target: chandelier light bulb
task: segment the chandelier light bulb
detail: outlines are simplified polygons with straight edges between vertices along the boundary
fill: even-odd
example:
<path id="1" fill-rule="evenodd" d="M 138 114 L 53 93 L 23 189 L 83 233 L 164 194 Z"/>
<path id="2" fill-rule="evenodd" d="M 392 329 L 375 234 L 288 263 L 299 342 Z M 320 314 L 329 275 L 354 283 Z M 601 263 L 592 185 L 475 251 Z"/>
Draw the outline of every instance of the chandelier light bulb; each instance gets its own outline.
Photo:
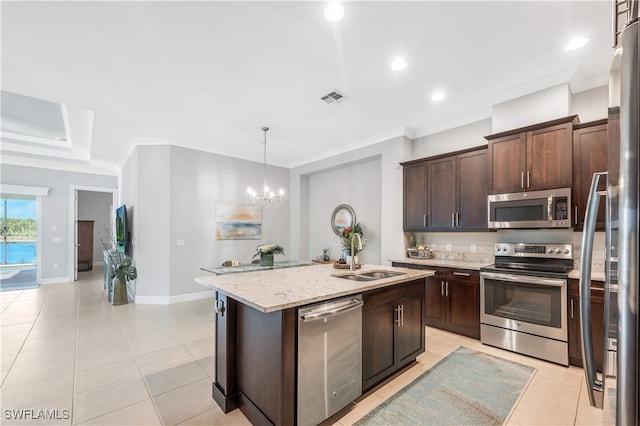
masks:
<path id="1" fill-rule="evenodd" d="M 407 66 L 407 62 L 404 58 L 400 57 L 398 57 L 392 62 L 390 66 L 392 70 L 397 71 L 404 70 Z"/>
<path id="2" fill-rule="evenodd" d="M 262 195 L 258 196 L 256 192 L 250 187 L 247 188 L 247 193 L 250 200 L 255 203 L 257 201 L 267 201 L 269 202 L 278 201 L 282 202 L 284 197 L 284 190 L 280 189 L 278 198 L 273 191 L 272 192 L 267 184 L 267 169 L 266 150 L 267 144 L 266 138 L 266 134 L 269 129 L 268 127 L 262 127 L 262 131 L 264 132 L 264 166 L 263 191 Z"/>

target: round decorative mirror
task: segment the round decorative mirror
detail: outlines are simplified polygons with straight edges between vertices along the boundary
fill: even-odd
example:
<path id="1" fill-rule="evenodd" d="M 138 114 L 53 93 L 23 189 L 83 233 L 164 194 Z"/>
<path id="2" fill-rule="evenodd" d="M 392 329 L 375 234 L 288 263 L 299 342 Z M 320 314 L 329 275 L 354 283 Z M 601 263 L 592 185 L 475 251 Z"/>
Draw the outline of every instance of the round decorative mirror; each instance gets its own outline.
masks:
<path id="1" fill-rule="evenodd" d="M 356 222 L 356 216 L 355 212 L 352 207 L 346 204 L 339 204 L 334 210 L 331 219 L 331 226 L 335 234 L 342 237 L 342 231 L 346 228 L 355 226 Z"/>

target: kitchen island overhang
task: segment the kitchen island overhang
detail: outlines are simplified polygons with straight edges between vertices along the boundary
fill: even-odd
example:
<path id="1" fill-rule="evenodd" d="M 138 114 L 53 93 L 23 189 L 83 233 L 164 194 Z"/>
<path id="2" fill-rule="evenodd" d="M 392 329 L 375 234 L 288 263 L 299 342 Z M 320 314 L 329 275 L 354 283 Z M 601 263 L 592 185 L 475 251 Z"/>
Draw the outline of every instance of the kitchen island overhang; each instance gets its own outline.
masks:
<path id="1" fill-rule="evenodd" d="M 281 269 L 238 274 L 198 277 L 196 282 L 216 291 L 215 344 L 215 377 L 213 385 L 213 397 L 225 413 L 239 407 L 252 423 L 296 424 L 297 328 L 297 309 L 302 306 L 357 294 L 374 294 L 387 289 L 401 290 L 407 284 L 412 284 L 415 290 L 416 281 L 421 281 L 422 312 L 424 312 L 424 279 L 434 275 L 434 271 L 370 265 L 364 265 L 357 271 L 334 269 L 332 265 L 315 265 L 306 267 Z M 401 273 L 384 278 L 364 279 L 345 279 L 344 275 L 373 275 L 377 272 Z M 422 320 L 421 350 L 424 351 L 424 329 Z"/>

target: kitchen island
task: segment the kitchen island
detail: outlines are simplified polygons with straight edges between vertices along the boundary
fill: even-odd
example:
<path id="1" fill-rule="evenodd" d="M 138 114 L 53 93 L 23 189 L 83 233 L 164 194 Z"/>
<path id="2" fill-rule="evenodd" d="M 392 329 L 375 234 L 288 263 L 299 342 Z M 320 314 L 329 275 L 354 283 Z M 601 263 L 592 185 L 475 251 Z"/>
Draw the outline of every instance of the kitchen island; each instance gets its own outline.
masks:
<path id="1" fill-rule="evenodd" d="M 362 294 L 364 303 L 362 318 L 362 379 L 364 392 L 410 363 L 424 350 L 424 300 L 425 278 L 434 275 L 434 271 L 367 265 L 356 271 L 334 269 L 333 265 L 315 265 L 302 267 L 202 277 L 196 278 L 196 282 L 216 291 L 215 344 L 215 381 L 213 385 L 213 397 L 225 413 L 239 407 L 253 424 L 295 424 L 297 407 L 296 382 L 298 364 L 297 355 L 297 313 L 299 308 L 312 304 L 351 295 Z M 368 274 L 377 271 L 398 272 L 398 275 L 372 279 L 344 278 L 339 276 Z"/>

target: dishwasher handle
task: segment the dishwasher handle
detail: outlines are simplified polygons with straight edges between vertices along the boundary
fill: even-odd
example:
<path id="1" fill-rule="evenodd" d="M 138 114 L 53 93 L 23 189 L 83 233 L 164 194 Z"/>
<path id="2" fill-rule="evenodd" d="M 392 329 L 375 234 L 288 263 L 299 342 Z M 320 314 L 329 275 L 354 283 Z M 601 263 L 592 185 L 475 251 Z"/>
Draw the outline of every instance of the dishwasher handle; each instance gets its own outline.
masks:
<path id="1" fill-rule="evenodd" d="M 310 322 L 326 318 L 344 313 L 360 308 L 365 303 L 360 299 L 354 298 L 349 304 L 331 309 L 324 311 L 315 312 L 311 312 L 304 314 L 300 315 L 303 322 Z"/>

